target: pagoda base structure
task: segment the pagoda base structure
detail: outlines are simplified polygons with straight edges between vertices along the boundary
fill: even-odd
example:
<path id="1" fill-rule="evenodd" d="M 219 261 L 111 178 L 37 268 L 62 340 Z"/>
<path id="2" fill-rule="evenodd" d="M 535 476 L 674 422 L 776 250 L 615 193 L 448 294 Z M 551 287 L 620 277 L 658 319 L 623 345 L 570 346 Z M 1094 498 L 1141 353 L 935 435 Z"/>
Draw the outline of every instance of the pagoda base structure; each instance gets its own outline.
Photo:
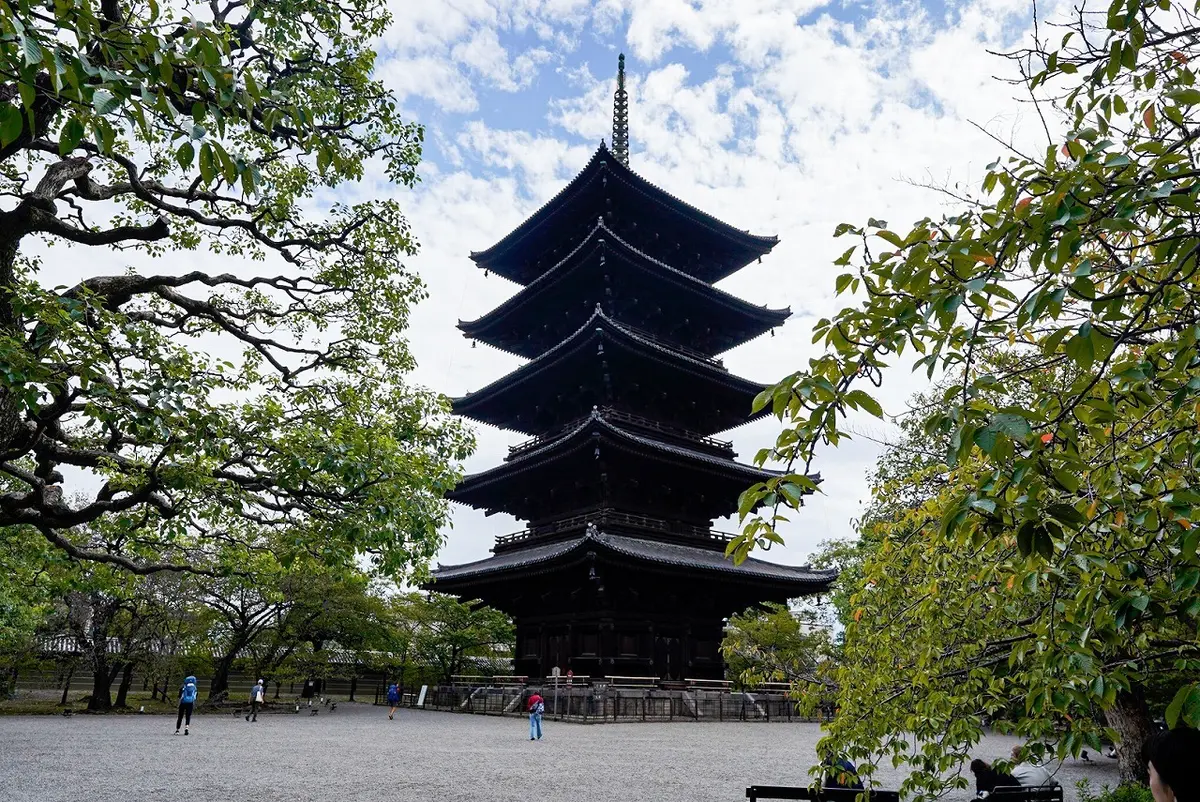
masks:
<path id="1" fill-rule="evenodd" d="M 581 531 L 546 534 L 526 532 L 500 540 L 492 558 L 457 566 L 439 567 L 435 589 L 494 605 L 512 614 L 516 624 L 514 671 L 521 676 L 546 677 L 558 671 L 587 677 L 652 677 L 663 680 L 725 679 L 720 647 L 727 618 L 759 602 L 779 601 L 826 590 L 836 573 L 769 563 L 751 558 L 736 566 L 723 554 L 727 538 L 710 532 L 703 542 L 694 532 L 652 535 L 612 522 L 625 516 L 618 513 L 596 513 Z"/>

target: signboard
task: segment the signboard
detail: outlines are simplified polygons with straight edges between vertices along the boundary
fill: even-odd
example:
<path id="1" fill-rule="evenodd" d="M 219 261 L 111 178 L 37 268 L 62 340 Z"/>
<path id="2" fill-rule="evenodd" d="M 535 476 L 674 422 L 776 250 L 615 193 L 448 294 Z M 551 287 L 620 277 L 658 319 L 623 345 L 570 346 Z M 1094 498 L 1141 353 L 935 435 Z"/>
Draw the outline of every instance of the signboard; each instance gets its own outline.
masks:
<path id="1" fill-rule="evenodd" d="M 552 676 L 556 678 L 560 676 L 560 667 L 556 666 L 552 668 Z"/>
<path id="2" fill-rule="evenodd" d="M 422 685 L 420 690 L 419 695 L 417 702 L 417 707 L 424 707 L 428 686 L 429 685 Z"/>

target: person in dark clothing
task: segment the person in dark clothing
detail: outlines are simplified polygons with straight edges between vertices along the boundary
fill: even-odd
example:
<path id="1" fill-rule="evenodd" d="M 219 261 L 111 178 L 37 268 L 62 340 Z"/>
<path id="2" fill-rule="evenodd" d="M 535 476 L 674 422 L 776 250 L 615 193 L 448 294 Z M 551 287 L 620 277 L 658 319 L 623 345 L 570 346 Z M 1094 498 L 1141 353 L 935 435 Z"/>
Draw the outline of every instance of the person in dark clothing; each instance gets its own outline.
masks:
<path id="1" fill-rule="evenodd" d="M 394 715 L 400 704 L 400 692 L 397 683 L 391 683 L 387 689 L 387 702 L 389 706 L 389 720 L 394 720 Z"/>
<path id="2" fill-rule="evenodd" d="M 970 765 L 970 769 L 975 776 L 977 795 L 989 794 L 999 787 L 1020 787 L 1020 783 L 1013 777 L 997 770 L 984 760 L 974 759 Z"/>
<path id="3" fill-rule="evenodd" d="M 179 734 L 180 726 L 184 725 L 184 736 L 189 735 L 190 723 L 198 691 L 196 676 L 189 675 L 185 680 L 180 692 L 177 723 L 175 733 Z"/>
<path id="4" fill-rule="evenodd" d="M 843 756 L 829 762 L 825 764 L 822 787 L 828 789 L 842 789 L 863 790 L 863 785 L 857 774 L 857 769 L 851 761 Z"/>
<path id="5" fill-rule="evenodd" d="M 1155 802 L 1200 802 L 1200 781 L 1194 767 L 1200 757 L 1200 730 L 1181 727 L 1173 730 L 1156 732 L 1146 743 L 1143 754 L 1147 762 L 1150 779 L 1150 786 Z"/>

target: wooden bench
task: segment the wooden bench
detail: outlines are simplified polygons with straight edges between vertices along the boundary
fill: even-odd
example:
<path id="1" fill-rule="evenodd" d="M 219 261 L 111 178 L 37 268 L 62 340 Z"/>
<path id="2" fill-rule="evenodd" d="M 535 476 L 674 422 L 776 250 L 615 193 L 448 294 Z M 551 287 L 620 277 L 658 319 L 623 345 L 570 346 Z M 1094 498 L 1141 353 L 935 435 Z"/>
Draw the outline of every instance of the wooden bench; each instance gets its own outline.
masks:
<path id="1" fill-rule="evenodd" d="M 994 799 L 998 802 L 1063 802 L 1063 789 L 1061 785 L 1054 786 L 1018 787 L 1002 786 L 998 787 L 991 792 L 987 798 L 989 802 Z"/>
<path id="2" fill-rule="evenodd" d="M 811 787 L 773 786 L 751 786 L 746 789 L 746 798 L 752 801 L 766 799 L 807 800 L 809 802 L 856 802 L 860 795 L 871 802 L 899 802 L 900 796 L 898 791 L 875 789 L 868 791 L 855 789 L 833 788 L 820 789 Z"/>
<path id="3" fill-rule="evenodd" d="M 746 798 L 752 802 L 762 799 L 806 800 L 810 802 L 857 802 L 859 795 L 867 793 L 856 789 L 831 788 L 819 789 L 808 787 L 774 786 L 751 786 L 746 789 Z M 1000 786 L 987 797 L 987 802 L 1063 802 L 1063 787 L 1059 786 L 1019 787 Z M 875 789 L 870 791 L 869 802 L 899 802 L 901 794 L 897 791 Z"/>

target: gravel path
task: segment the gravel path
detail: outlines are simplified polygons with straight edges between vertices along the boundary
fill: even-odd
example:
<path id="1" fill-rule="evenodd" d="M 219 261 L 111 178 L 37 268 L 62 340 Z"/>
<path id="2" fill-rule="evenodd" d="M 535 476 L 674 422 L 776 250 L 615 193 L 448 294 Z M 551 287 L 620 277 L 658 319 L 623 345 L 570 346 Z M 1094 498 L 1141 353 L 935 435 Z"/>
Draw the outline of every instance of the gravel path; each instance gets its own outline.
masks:
<path id="1" fill-rule="evenodd" d="M 172 736 L 174 721 L 158 716 L 0 717 L 0 800 L 7 802 L 125 802 L 129 800 L 185 800 L 189 802 L 365 802 L 407 800 L 439 802 L 581 802 L 600 799 L 627 802 L 737 802 L 748 784 L 805 784 L 820 730 L 809 724 L 668 723 L 581 725 L 547 722 L 544 741 L 529 743 L 525 720 L 405 710 L 391 723 L 384 708 L 342 703 L 334 714 L 323 710 L 319 716 L 266 714 L 253 725 L 231 715 L 197 715 L 190 737 Z M 1100 757 L 1095 764 L 1067 763 L 1058 774 L 1072 801 L 1075 781 L 1087 775 L 1095 785 L 1116 783 L 1116 762 Z M 983 758 L 1005 755 L 1013 740 L 993 735 L 978 750 Z"/>

